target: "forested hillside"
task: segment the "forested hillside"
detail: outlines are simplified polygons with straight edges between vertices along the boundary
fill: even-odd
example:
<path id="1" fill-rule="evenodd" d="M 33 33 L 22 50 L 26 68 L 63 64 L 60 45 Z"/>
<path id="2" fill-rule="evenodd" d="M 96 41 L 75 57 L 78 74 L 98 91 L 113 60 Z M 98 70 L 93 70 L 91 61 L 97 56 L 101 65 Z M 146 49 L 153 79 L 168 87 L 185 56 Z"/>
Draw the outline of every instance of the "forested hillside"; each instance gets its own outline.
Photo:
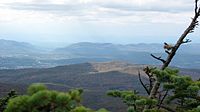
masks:
<path id="1" fill-rule="evenodd" d="M 82 88 L 84 91 L 83 95 L 84 100 L 83 104 L 94 109 L 98 109 L 102 107 L 106 108 L 113 112 L 122 112 L 126 110 L 126 106 L 118 99 L 116 99 L 109 97 L 105 94 L 108 90 L 137 90 L 141 94 L 145 94 L 145 91 L 142 87 L 138 79 L 138 70 L 142 70 L 146 65 L 136 65 L 128 63 L 122 62 L 107 62 L 103 63 L 89 63 L 77 64 L 65 66 L 60 66 L 52 68 L 36 69 L 29 69 L 7 70 L 1 70 L 0 73 L 1 91 L 1 95 L 5 95 L 11 88 L 16 89 L 19 93 L 24 93 L 29 84 L 36 83 L 42 83 L 48 86 L 49 88 L 62 91 L 66 91 L 70 89 L 77 88 Z M 199 76 L 200 70 L 182 69 L 182 74 L 188 75 L 188 74 L 195 78 Z M 147 77 L 142 73 L 144 81 Z"/>

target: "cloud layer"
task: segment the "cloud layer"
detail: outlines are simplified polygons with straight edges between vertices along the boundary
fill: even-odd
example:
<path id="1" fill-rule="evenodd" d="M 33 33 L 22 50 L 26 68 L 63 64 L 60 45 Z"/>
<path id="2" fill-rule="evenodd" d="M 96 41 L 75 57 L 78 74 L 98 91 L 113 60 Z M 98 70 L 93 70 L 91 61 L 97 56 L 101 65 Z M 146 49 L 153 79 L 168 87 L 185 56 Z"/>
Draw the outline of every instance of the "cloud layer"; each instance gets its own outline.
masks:
<path id="1" fill-rule="evenodd" d="M 170 22 L 178 23 L 185 22 L 186 18 L 190 17 L 192 14 L 191 12 L 193 8 L 193 3 L 189 0 L 164 0 L 166 1 L 160 0 L 75 0 L 77 1 L 71 0 L 16 0 L 14 3 L 13 0 L 0 0 L 0 14 L 7 13 L 7 18 L 16 18 L 20 19 L 20 17 L 15 17 L 20 14 L 23 19 L 25 15 L 26 16 L 33 16 L 34 13 L 37 19 L 37 15 L 42 17 L 49 16 L 49 18 L 54 18 L 67 21 L 71 20 L 75 20 L 88 22 L 89 21 L 93 22 L 95 21 L 120 23 L 143 22 L 159 22 L 163 23 Z M 6 21 L 6 16 L 5 19 Z"/>
<path id="2" fill-rule="evenodd" d="M 161 42 L 165 41 L 174 42 L 176 38 L 173 38 L 179 36 L 191 20 L 190 18 L 193 16 L 194 2 L 190 0 L 0 0 L 0 38 L 3 37 L 6 39 L 11 39 L 39 43 L 53 43 L 57 42 L 60 43 L 66 42 L 71 43 L 83 41 L 100 42 L 128 43 L 133 42 Z M 195 36 L 200 34 L 198 30 L 193 34 L 191 39 L 196 42 L 200 42 L 199 38 L 195 38 Z"/>

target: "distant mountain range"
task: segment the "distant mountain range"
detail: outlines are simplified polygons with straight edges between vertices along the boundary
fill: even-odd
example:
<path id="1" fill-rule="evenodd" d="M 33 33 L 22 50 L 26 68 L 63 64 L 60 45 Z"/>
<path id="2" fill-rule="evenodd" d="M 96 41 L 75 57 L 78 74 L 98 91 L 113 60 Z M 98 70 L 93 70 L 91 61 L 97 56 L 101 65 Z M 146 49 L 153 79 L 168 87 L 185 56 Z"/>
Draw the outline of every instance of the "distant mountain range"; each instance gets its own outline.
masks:
<path id="1" fill-rule="evenodd" d="M 149 44 L 142 43 L 138 44 L 130 44 L 124 45 L 120 44 L 104 43 L 95 43 L 83 42 L 79 43 L 73 44 L 63 48 L 59 48 L 54 51 L 61 52 L 68 52 L 81 53 L 85 54 L 89 52 L 89 53 L 93 53 L 102 54 L 100 53 L 106 54 L 118 52 L 142 52 L 159 53 L 163 53 L 163 44 L 159 44 L 155 43 Z M 200 47 L 200 44 L 194 43 L 196 44 L 190 44 L 184 45 L 179 49 L 179 53 L 194 54 L 200 54 L 200 52 L 197 52 Z"/>
<path id="2" fill-rule="evenodd" d="M 95 43 L 83 42 L 70 45 L 66 47 L 60 48 L 56 48 L 50 51 L 42 50 L 44 49 L 32 45 L 28 43 L 12 41 L 8 40 L 0 40 L 0 69 L 23 68 L 45 68 L 57 66 L 61 65 L 81 63 L 88 62 L 95 62 L 118 61 L 123 61 L 138 64 L 146 64 L 157 65 L 161 63 L 151 57 L 150 54 L 152 53 L 156 55 L 166 57 L 162 44 L 147 44 L 143 43 L 139 44 L 130 44 L 124 45 L 120 44 L 102 43 Z M 196 44 L 190 43 L 192 44 L 186 44 L 181 47 L 171 65 L 183 68 L 200 68 L 200 53 L 198 49 L 200 48 L 200 44 Z"/>
<path id="3" fill-rule="evenodd" d="M 7 70 L 0 70 L 0 95 L 5 95 L 6 91 L 9 91 L 11 88 L 16 90 L 21 93 L 25 92 L 27 86 L 33 83 L 42 83 L 47 85 L 50 89 L 54 89 L 64 91 L 75 88 L 84 88 L 83 102 L 85 106 L 97 109 L 103 107 L 108 109 L 114 112 L 126 112 L 126 106 L 118 99 L 113 98 L 106 95 L 107 90 L 137 90 L 141 94 L 146 94 L 140 83 L 138 79 L 138 70 L 140 70 L 142 77 L 144 82 L 147 81 L 143 71 L 141 70 L 147 65 L 138 65 L 117 61 L 119 62 L 114 62 L 92 63 L 85 63 L 69 65 L 61 66 L 50 68 L 27 69 Z M 181 74 L 185 74 L 190 75 L 195 79 L 199 79 L 200 74 L 200 70 L 194 69 L 181 69 Z"/>
<path id="4" fill-rule="evenodd" d="M 39 52 L 39 49 L 38 49 L 34 46 L 28 43 L 23 42 L 19 42 L 10 40 L 0 39 L 0 54 L 3 55 L 10 55 L 23 54 L 27 54 L 32 53 Z"/>

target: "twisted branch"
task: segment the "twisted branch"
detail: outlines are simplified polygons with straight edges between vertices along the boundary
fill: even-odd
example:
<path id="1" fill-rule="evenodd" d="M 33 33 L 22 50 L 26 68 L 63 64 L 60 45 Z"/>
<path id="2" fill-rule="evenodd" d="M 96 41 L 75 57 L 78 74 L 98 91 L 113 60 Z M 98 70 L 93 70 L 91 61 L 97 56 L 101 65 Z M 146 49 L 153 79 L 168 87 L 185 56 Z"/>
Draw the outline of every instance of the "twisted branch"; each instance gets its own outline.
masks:
<path id="1" fill-rule="evenodd" d="M 190 24 L 185 30 L 171 50 L 171 52 L 168 52 L 168 56 L 166 60 L 162 59 L 160 58 L 162 57 L 157 57 L 151 54 L 151 56 L 158 60 L 162 61 L 163 63 L 162 68 L 161 66 L 161 70 L 164 70 L 167 66 L 168 68 L 168 66 L 172 60 L 180 46 L 185 43 L 187 43 L 190 41 L 188 40 L 184 41 L 184 40 L 188 34 L 194 32 L 194 30 L 199 24 L 198 18 L 200 15 L 200 6 L 198 6 L 198 1 L 200 0 L 195 0 L 195 14 Z M 156 93 L 157 95 L 158 90 L 160 87 L 160 82 L 158 81 L 156 75 L 155 77 L 156 81 L 155 82 L 152 89 L 151 90 L 149 97 L 149 98 L 153 99 L 156 98 Z M 145 106 L 144 110 L 147 109 L 151 108 L 151 105 L 147 106 Z"/>
<path id="2" fill-rule="evenodd" d="M 150 92 L 146 86 L 143 82 L 141 76 L 139 69 L 138 72 L 139 80 L 141 84 L 147 93 L 149 96 L 150 94 Z"/>
<path id="3" fill-rule="evenodd" d="M 154 56 L 156 55 L 151 54 L 152 57 L 162 62 L 163 63 L 167 62 L 166 61 L 160 57 Z"/>

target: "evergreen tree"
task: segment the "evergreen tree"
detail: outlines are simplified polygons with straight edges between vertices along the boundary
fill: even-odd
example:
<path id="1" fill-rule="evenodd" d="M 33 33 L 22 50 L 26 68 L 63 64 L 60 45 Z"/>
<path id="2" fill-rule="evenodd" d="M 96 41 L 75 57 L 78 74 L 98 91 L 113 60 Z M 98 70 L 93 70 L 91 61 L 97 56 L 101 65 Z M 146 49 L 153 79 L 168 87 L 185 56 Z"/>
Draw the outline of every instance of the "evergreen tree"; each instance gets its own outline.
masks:
<path id="1" fill-rule="evenodd" d="M 147 97 L 141 96 L 137 94 L 133 91 L 116 91 L 108 92 L 108 95 L 116 97 L 120 97 L 129 107 L 128 112 L 157 112 L 161 111 L 180 112 L 200 112 L 200 95 L 199 97 L 200 89 L 200 82 L 198 81 L 193 81 L 190 77 L 186 76 L 182 76 L 178 74 L 178 70 L 170 69 L 168 67 L 175 55 L 180 46 L 183 44 L 191 42 L 191 40 L 187 39 L 186 40 L 187 35 L 193 32 L 195 28 L 199 25 L 199 23 L 198 19 L 200 15 L 200 7 L 199 0 L 195 0 L 195 5 L 194 16 L 189 26 L 188 26 L 180 37 L 174 45 L 171 45 L 165 42 L 163 47 L 167 55 L 166 59 L 151 54 L 152 57 L 162 62 L 163 63 L 161 67 L 162 68 L 155 68 L 149 67 L 147 66 L 144 70 L 144 71 L 149 79 L 149 83 L 145 84 L 142 80 L 140 73 L 141 72 L 138 73 L 139 77 L 139 81 L 146 91 L 148 95 Z M 158 102 L 155 104 L 154 100 Z"/>
<path id="2" fill-rule="evenodd" d="M 103 109 L 96 111 L 93 110 L 85 107 L 80 104 L 81 100 L 81 95 L 83 91 L 83 90 L 80 89 L 72 90 L 68 92 L 60 92 L 52 90 L 48 90 L 46 86 L 41 84 L 33 84 L 28 88 L 27 95 L 18 96 L 14 98 L 11 98 L 8 102 L 8 104 L 4 112 L 108 112 L 107 110 Z"/>
<path id="3" fill-rule="evenodd" d="M 8 96 L 1 98 L 0 99 L 0 112 L 3 112 L 5 109 L 8 103 L 9 99 L 16 97 L 17 95 L 16 91 L 12 90 L 6 95 Z"/>

